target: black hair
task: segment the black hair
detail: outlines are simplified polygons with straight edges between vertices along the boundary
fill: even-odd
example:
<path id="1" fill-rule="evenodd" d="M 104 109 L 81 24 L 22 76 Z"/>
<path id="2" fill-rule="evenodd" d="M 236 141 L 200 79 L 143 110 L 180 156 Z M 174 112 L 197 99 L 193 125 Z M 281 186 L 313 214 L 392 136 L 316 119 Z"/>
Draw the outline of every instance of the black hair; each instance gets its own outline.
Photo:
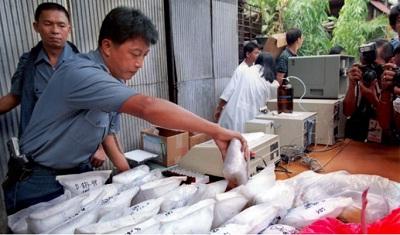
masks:
<path id="1" fill-rule="evenodd" d="M 395 29 L 395 24 L 396 26 L 397 19 L 400 13 L 400 4 L 398 4 L 394 6 L 390 9 L 389 18 L 389 22 L 392 28 Z"/>
<path id="2" fill-rule="evenodd" d="M 380 38 L 378 39 L 376 39 L 372 41 L 376 43 L 376 48 L 383 48 L 381 49 L 381 53 L 380 55 L 385 62 L 387 63 L 394 55 L 394 51 L 393 47 L 390 42 L 384 39 Z"/>
<path id="3" fill-rule="evenodd" d="M 158 40 L 158 32 L 155 26 L 150 19 L 146 16 L 140 11 L 136 9 L 125 7 L 117 7 L 110 11 L 105 18 L 102 23 L 101 27 L 98 42 L 99 47 L 103 39 L 111 39 L 111 41 L 118 44 L 122 44 L 127 40 L 133 38 L 142 37 L 146 41 L 151 44 L 155 44 Z"/>
<path id="4" fill-rule="evenodd" d="M 341 54 L 344 49 L 343 47 L 339 45 L 336 45 L 330 49 L 329 54 L 330 55 Z"/>
<path id="5" fill-rule="evenodd" d="M 258 64 L 262 66 L 263 68 L 263 75 L 262 75 L 267 82 L 268 80 L 271 84 L 275 79 L 276 70 L 275 67 L 275 61 L 271 54 L 267 52 L 261 52 L 258 56 L 255 62 L 255 64 Z"/>
<path id="6" fill-rule="evenodd" d="M 286 37 L 287 45 L 289 45 L 289 46 L 293 44 L 300 38 L 301 38 L 302 34 L 301 30 L 296 28 L 291 28 L 293 29 L 289 29 L 286 33 Z"/>
<path id="7" fill-rule="evenodd" d="M 250 41 L 246 43 L 245 44 L 243 48 L 243 54 L 245 58 L 247 54 L 247 53 L 251 53 L 256 49 L 258 48 L 258 44 L 254 42 Z"/>
<path id="8" fill-rule="evenodd" d="M 61 5 L 57 3 L 50 2 L 46 2 L 41 4 L 36 8 L 34 15 L 35 21 L 38 22 L 41 14 L 43 11 L 50 10 L 62 11 L 66 16 L 69 22 L 70 22 L 70 16 L 67 10 Z"/>

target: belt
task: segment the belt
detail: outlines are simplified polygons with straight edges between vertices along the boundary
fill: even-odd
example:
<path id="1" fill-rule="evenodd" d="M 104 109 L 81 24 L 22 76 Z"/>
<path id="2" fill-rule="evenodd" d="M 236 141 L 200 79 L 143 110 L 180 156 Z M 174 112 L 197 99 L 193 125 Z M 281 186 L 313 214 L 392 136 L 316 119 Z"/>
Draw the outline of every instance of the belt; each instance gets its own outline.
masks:
<path id="1" fill-rule="evenodd" d="M 44 166 L 33 161 L 30 161 L 30 165 L 32 170 L 38 169 L 39 170 L 45 170 L 49 172 L 54 175 L 62 175 L 73 174 L 77 174 L 85 172 L 90 170 L 91 169 L 79 166 L 71 168 L 65 169 L 55 169 L 50 167 Z"/>

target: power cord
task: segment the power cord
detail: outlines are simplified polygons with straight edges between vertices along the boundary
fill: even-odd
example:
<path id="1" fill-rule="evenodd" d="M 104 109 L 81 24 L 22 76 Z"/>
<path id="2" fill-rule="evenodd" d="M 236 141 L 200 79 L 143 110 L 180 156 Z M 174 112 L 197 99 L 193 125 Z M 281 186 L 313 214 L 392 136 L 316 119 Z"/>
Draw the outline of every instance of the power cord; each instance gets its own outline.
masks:
<path id="1" fill-rule="evenodd" d="M 304 82 L 299 78 L 295 76 L 289 76 L 285 79 L 288 79 L 290 83 L 290 79 L 293 78 L 297 80 L 302 84 L 303 88 L 303 94 L 300 96 L 299 101 L 299 107 L 305 112 L 310 112 L 306 110 L 301 103 L 301 101 L 306 94 L 306 86 Z"/>
<path id="2" fill-rule="evenodd" d="M 280 147 L 281 160 L 286 163 L 292 162 L 297 160 L 301 158 L 301 157 L 305 155 L 304 151 L 305 151 L 304 147 L 302 147 L 295 145 L 285 145 Z"/>
<path id="3" fill-rule="evenodd" d="M 304 156 L 301 158 L 301 162 L 304 166 L 305 165 L 311 170 L 317 173 L 319 173 L 323 171 L 323 167 L 321 165 L 319 161 L 309 156 Z"/>

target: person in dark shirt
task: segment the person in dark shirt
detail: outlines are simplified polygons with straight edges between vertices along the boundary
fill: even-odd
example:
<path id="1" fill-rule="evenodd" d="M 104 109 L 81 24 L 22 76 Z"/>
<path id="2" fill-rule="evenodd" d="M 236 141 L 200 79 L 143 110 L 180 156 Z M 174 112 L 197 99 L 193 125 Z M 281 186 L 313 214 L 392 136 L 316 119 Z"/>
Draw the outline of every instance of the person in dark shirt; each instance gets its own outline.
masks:
<path id="1" fill-rule="evenodd" d="M 288 71 L 288 61 L 289 57 L 297 56 L 297 51 L 301 48 L 303 41 L 302 33 L 300 29 L 294 28 L 292 28 L 286 32 L 286 37 L 287 45 L 285 49 L 278 58 L 276 62 L 276 68 L 277 72 L 276 77 L 279 83 L 281 83 L 282 79 L 286 77 L 287 77 Z"/>

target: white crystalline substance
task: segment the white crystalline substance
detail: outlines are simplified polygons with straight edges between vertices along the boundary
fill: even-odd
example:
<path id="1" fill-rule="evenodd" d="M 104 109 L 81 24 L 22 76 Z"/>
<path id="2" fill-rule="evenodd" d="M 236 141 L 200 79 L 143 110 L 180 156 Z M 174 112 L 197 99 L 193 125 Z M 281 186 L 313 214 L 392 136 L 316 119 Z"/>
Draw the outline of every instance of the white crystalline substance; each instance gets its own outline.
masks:
<path id="1" fill-rule="evenodd" d="M 251 229 L 249 233 L 255 234 L 260 232 L 269 226 L 269 225 L 275 218 L 278 215 L 279 209 L 272 206 L 266 203 L 250 207 L 241 212 L 225 223 L 228 224 L 237 224 L 246 225 L 250 227 Z"/>
<path id="2" fill-rule="evenodd" d="M 226 224 L 222 226 L 211 230 L 210 234 L 215 235 L 219 234 L 224 235 L 229 235 L 244 234 L 248 234 L 251 230 L 252 229 L 248 226 L 243 224 Z"/>
<path id="3" fill-rule="evenodd" d="M 197 189 L 198 188 L 194 185 L 181 185 L 176 189 L 172 191 L 169 192 L 163 196 L 164 200 L 164 201 L 161 206 L 161 211 L 165 212 L 166 211 L 173 210 L 173 209 L 186 206 L 189 199 L 196 193 Z"/>
<path id="4" fill-rule="evenodd" d="M 70 194 L 64 194 L 50 201 L 46 202 L 44 202 L 33 205 L 18 212 L 9 216 L 8 217 L 8 225 L 13 232 L 16 233 L 21 234 L 25 234 L 29 233 L 28 228 L 27 219 L 30 214 L 35 212 L 38 211 L 43 211 L 55 205 L 63 202 L 69 199 L 70 198 Z"/>
<path id="5" fill-rule="evenodd" d="M 138 179 L 141 178 L 149 173 L 150 170 L 148 166 L 146 165 L 141 165 L 121 173 L 114 176 L 113 175 L 112 182 L 115 183 L 124 184 L 128 184 L 133 182 Z"/>
<path id="6" fill-rule="evenodd" d="M 161 223 L 161 233 L 165 233 L 169 234 L 173 233 L 178 234 L 190 234 L 188 233 L 203 234 L 208 233 L 211 229 L 213 218 L 215 199 L 208 199 L 199 202 L 191 206 L 184 207 L 173 210 L 174 211 L 167 212 L 157 217 Z"/>
<path id="7" fill-rule="evenodd" d="M 350 198 L 340 197 L 332 198 L 322 200 L 317 202 L 313 202 L 307 203 L 303 205 L 292 209 L 288 213 L 280 222 L 280 223 L 292 226 L 299 229 L 309 225 L 317 220 L 322 219 L 328 217 L 332 217 L 334 218 L 341 214 L 344 208 L 351 205 L 354 201 Z"/>
<path id="8" fill-rule="evenodd" d="M 136 204 L 141 202 L 147 200 L 160 197 L 171 191 L 175 189 L 180 185 L 182 181 L 186 180 L 187 176 L 183 177 L 170 177 L 157 180 L 147 183 L 141 186 L 140 185 L 140 190 L 137 196 L 133 199 L 133 204 Z"/>
<path id="9" fill-rule="evenodd" d="M 112 234 L 160 234 L 160 221 L 157 220 L 153 218 L 152 218 L 140 223 L 135 225 L 124 227 L 120 229 L 110 232 Z"/>
<path id="10" fill-rule="evenodd" d="M 64 175 L 56 176 L 56 180 L 63 186 L 65 190 L 71 191 L 72 197 L 89 191 L 99 187 L 103 185 L 109 177 L 111 173 L 111 170 L 107 170 L 103 171 L 92 171 L 79 174 Z"/>
<path id="11" fill-rule="evenodd" d="M 248 171 L 247 164 L 245 160 L 244 155 L 241 151 L 241 143 L 238 139 L 234 139 L 232 140 L 231 140 L 227 150 L 226 157 L 224 161 L 223 168 L 222 172 L 223 172 L 224 177 L 229 181 L 235 182 L 239 185 L 246 184 L 248 179 Z"/>
<path id="12" fill-rule="evenodd" d="M 262 233 L 263 234 L 297 234 L 298 232 L 299 231 L 295 228 L 291 226 L 282 224 L 274 224 L 265 229 Z"/>
<path id="13" fill-rule="evenodd" d="M 228 220 L 237 215 L 246 205 L 248 201 L 248 199 L 241 194 L 237 192 L 226 192 L 228 193 L 217 194 L 216 197 L 216 203 L 214 211 L 214 216 L 212 228 L 214 228 L 218 227 L 224 223 Z"/>
<path id="14" fill-rule="evenodd" d="M 151 199 L 140 203 L 135 205 L 128 208 L 117 209 L 109 212 L 107 213 L 98 220 L 99 223 L 113 220 L 117 218 L 123 217 L 129 215 L 133 215 L 139 213 L 149 213 L 153 215 L 156 215 L 160 210 L 161 203 L 163 202 L 163 198 L 159 198 L 157 199 Z"/>
<path id="15" fill-rule="evenodd" d="M 126 210 L 123 210 L 122 215 L 117 215 L 111 220 L 105 219 L 101 220 L 97 223 L 95 223 L 80 227 L 76 231 L 76 233 L 87 233 L 91 234 L 96 233 L 110 233 L 114 231 L 138 224 L 156 215 L 158 212 L 163 199 L 153 199 L 139 204 L 131 207 Z"/>
<path id="16" fill-rule="evenodd" d="M 193 196 L 188 202 L 187 205 L 192 205 L 200 201 L 207 199 L 214 198 L 217 194 L 225 192 L 226 189 L 229 182 L 225 180 L 221 180 L 216 182 L 208 184 L 204 184 L 200 183 L 198 184 L 194 184 L 197 188 L 196 192 Z"/>

